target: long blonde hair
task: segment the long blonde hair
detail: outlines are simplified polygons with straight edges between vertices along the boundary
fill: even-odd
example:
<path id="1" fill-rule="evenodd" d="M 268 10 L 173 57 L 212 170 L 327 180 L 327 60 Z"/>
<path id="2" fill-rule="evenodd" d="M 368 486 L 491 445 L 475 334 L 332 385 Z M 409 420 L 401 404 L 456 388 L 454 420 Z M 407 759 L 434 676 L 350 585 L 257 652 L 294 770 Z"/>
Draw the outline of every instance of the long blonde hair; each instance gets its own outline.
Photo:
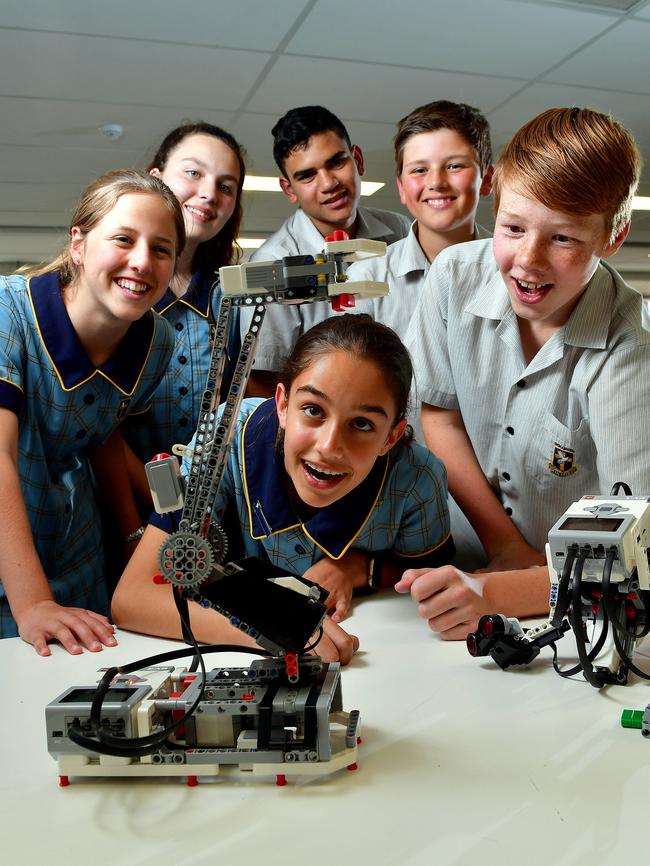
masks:
<path id="1" fill-rule="evenodd" d="M 185 244 L 185 231 L 183 214 L 177 198 L 165 184 L 157 178 L 141 171 L 130 169 L 117 169 L 100 176 L 86 187 L 73 213 L 70 224 L 70 232 L 74 226 L 78 227 L 84 236 L 91 231 L 113 208 L 122 195 L 131 194 L 152 194 L 160 197 L 174 220 L 176 232 L 176 256 L 180 254 Z M 80 268 L 72 259 L 68 244 L 58 257 L 50 263 L 23 268 L 20 272 L 30 278 L 54 271 L 60 271 L 60 284 L 63 288 L 73 283 L 79 274 Z"/>

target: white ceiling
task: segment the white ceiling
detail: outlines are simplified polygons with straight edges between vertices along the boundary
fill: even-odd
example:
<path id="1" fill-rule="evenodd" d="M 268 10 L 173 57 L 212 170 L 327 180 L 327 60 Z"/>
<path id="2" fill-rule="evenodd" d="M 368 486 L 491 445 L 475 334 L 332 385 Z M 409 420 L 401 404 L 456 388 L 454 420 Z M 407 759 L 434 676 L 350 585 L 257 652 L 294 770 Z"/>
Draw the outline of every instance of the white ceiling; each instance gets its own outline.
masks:
<path id="1" fill-rule="evenodd" d="M 2 0 L 0 19 L 0 261 L 41 260 L 55 253 L 64 238 L 68 215 L 82 187 L 98 173 L 123 165 L 143 166 L 165 132 L 183 120 L 201 118 L 224 126 L 246 145 L 250 172 L 275 175 L 270 128 L 287 109 L 304 104 L 324 104 L 342 118 L 366 155 L 366 179 L 387 181 L 387 186 L 371 199 L 376 206 L 400 209 L 393 182 L 392 138 L 395 122 L 417 105 L 442 97 L 480 106 L 491 123 L 496 151 L 525 120 L 547 107 L 582 104 L 612 113 L 634 132 L 645 155 L 650 155 L 650 0 L 573 0 L 210 0 L 15 0 Z M 278 193 L 246 193 L 244 234 L 259 237 L 272 232 L 292 209 Z M 630 238 L 616 260 L 619 267 L 650 286 L 650 213 L 636 212 Z M 124 125 L 124 137 L 112 143 L 97 131 L 106 122 Z M 650 196 L 650 168 L 639 191 Z M 480 211 L 481 222 L 491 224 L 488 205 Z"/>

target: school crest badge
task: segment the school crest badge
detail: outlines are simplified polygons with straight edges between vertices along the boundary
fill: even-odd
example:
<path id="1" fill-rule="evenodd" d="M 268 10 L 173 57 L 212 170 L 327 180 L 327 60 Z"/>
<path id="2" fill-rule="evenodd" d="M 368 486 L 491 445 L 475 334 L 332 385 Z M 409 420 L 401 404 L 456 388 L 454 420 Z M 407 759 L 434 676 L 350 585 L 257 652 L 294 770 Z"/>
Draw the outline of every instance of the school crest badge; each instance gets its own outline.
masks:
<path id="1" fill-rule="evenodd" d="M 547 465 L 552 473 L 558 476 L 567 476 L 576 472 L 577 468 L 575 451 L 561 446 L 555 442 L 551 462 Z"/>

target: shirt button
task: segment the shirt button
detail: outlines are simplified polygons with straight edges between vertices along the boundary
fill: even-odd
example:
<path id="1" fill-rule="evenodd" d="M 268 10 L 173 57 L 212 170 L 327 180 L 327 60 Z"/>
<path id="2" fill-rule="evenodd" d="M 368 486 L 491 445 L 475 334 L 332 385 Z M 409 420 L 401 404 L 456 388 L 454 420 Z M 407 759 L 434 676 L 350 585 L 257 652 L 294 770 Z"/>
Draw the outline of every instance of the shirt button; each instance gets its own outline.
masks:
<path id="1" fill-rule="evenodd" d="M 175 326 L 176 330 L 180 332 L 181 331 L 182 331 L 184 327 L 182 323 L 181 322 L 177 322 Z"/>
<path id="2" fill-rule="evenodd" d="M 82 429 L 80 431 L 79 429 L 75 435 L 76 439 L 80 440 L 86 437 L 86 431 Z"/>
<path id="3" fill-rule="evenodd" d="M 66 514 L 70 514 L 71 510 L 71 505 L 68 503 L 66 503 L 64 507 L 64 513 Z"/>
<path id="4" fill-rule="evenodd" d="M 178 390 L 180 395 L 184 396 L 187 395 L 188 391 L 188 388 L 185 386 L 180 386 Z"/>
<path id="5" fill-rule="evenodd" d="M 305 548 L 301 545 L 299 544 L 295 546 L 295 552 L 303 556 L 306 552 Z"/>
<path id="6" fill-rule="evenodd" d="M 187 357 L 183 355 L 182 355 L 178 357 L 178 359 L 179 363 L 184 364 L 187 362 Z"/>
<path id="7" fill-rule="evenodd" d="M 512 515 L 512 509 L 511 507 L 507 507 L 506 506 L 505 511 L 508 516 Z"/>
<path id="8" fill-rule="evenodd" d="M 502 476 L 506 481 L 509 481 L 511 477 L 509 473 L 508 472 L 504 472 L 503 471 Z"/>
<path id="9" fill-rule="evenodd" d="M 84 403 L 87 405 L 91 405 L 95 402 L 95 398 L 93 394 L 86 394 L 83 399 L 84 399 Z"/>
<path id="10" fill-rule="evenodd" d="M 526 381 L 524 380 L 519 380 L 518 382 L 517 380 L 516 386 L 519 388 L 524 388 L 526 385 Z"/>
<path id="11" fill-rule="evenodd" d="M 55 474 L 54 473 L 51 477 L 51 482 L 53 485 L 57 485 L 59 482 L 59 476 Z"/>
<path id="12" fill-rule="evenodd" d="M 510 426 L 509 426 L 507 428 L 506 426 L 506 431 L 510 436 L 514 435 L 514 428 Z"/>

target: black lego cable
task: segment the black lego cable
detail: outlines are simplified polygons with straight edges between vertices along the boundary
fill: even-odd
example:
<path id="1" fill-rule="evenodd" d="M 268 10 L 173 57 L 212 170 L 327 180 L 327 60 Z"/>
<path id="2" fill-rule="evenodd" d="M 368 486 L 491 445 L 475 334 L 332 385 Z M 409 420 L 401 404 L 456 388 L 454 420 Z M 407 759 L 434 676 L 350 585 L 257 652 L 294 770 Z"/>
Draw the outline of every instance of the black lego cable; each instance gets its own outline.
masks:
<path id="1" fill-rule="evenodd" d="M 582 612 L 582 599 L 581 595 L 582 585 L 582 574 L 584 563 L 590 552 L 590 547 L 586 546 L 581 549 L 575 565 L 571 595 L 571 607 L 569 618 L 574 633 L 580 665 L 586 680 L 593 686 L 598 689 L 602 688 L 605 684 L 605 675 L 595 671 L 587 650 L 586 645 Z"/>
<path id="2" fill-rule="evenodd" d="M 621 643 L 620 632 L 628 636 L 636 638 L 648 632 L 646 628 L 638 635 L 635 628 L 633 636 L 629 633 L 626 627 L 618 621 L 614 608 L 612 596 L 611 574 L 615 553 L 615 549 L 607 552 L 603 572 L 603 603 L 612 623 L 614 643 L 616 650 L 625 666 L 637 676 L 643 679 L 650 680 L 650 675 L 644 672 L 634 664 Z"/>
<path id="3" fill-rule="evenodd" d="M 215 652 L 238 652 L 271 658 L 272 654 L 259 648 L 243 647 L 239 645 L 216 644 L 202 647 L 196 646 L 189 648 L 185 647 L 142 659 L 123 666 L 110 668 L 105 673 L 97 687 L 91 707 L 91 723 L 97 739 L 85 736 L 79 727 L 71 726 L 67 734 L 74 743 L 93 752 L 100 754 L 129 757 L 141 757 L 156 751 L 160 746 L 168 744 L 173 749 L 175 744 L 169 742 L 168 737 L 189 719 L 195 711 L 202 697 L 203 689 L 200 689 L 196 700 L 184 715 L 171 725 L 154 734 L 137 738 L 114 737 L 101 730 L 100 723 L 102 705 L 113 678 L 118 674 L 128 674 L 139 670 L 198 653 L 201 658 L 202 676 L 205 683 L 205 670 L 202 656 Z"/>

